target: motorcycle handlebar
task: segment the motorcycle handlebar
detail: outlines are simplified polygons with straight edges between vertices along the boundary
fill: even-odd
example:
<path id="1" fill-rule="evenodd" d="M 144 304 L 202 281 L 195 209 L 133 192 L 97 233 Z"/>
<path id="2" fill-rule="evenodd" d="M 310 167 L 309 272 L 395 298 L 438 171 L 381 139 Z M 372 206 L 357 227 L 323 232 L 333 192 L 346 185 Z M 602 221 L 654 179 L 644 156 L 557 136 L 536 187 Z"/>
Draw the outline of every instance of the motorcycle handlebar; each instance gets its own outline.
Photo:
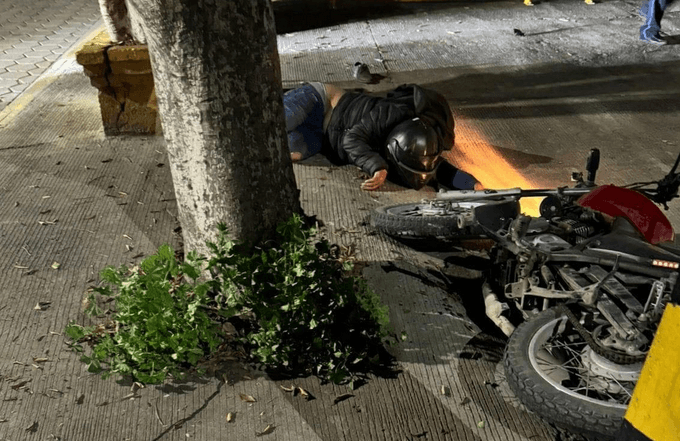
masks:
<path id="1" fill-rule="evenodd" d="M 566 188 L 548 189 L 526 189 L 516 188 L 497 190 L 470 190 L 448 191 L 441 191 L 436 195 L 436 199 L 460 202 L 474 200 L 490 200 L 507 198 L 538 197 L 563 195 L 561 196 L 580 196 L 591 192 L 593 188 Z"/>
<path id="2" fill-rule="evenodd" d="M 596 173 L 599 167 L 600 157 L 600 153 L 599 149 L 595 148 L 591 150 L 586 162 L 587 178 L 586 184 L 589 186 L 595 185 L 595 181 Z"/>
<path id="3" fill-rule="evenodd" d="M 519 188 L 515 188 L 496 190 L 489 189 L 485 190 L 467 190 L 449 191 L 441 190 L 436 194 L 436 199 L 457 202 L 476 200 L 490 200 L 508 198 L 559 196 L 577 197 L 588 193 L 597 187 L 589 185 L 585 187 L 572 188 L 566 187 L 554 189 L 534 189 L 526 190 Z M 680 188 L 680 173 L 676 172 L 680 164 L 680 154 L 679 154 L 670 172 L 659 181 L 631 184 L 623 187 L 630 188 L 640 192 L 656 203 L 661 204 L 668 210 L 667 203 L 678 196 L 678 192 Z M 587 180 L 589 184 L 593 183 L 599 164 L 600 155 L 598 149 L 592 149 L 588 158 L 586 167 L 588 172 Z M 644 188 L 653 185 L 657 188 Z"/>
<path id="4" fill-rule="evenodd" d="M 679 154 L 671 170 L 665 177 L 658 181 L 633 184 L 626 186 L 642 193 L 650 199 L 655 202 L 663 205 L 666 210 L 668 209 L 667 203 L 678 196 L 678 191 L 680 187 L 680 173 L 675 172 L 680 164 L 680 154 Z M 644 188 L 650 185 L 655 185 L 657 188 Z"/>

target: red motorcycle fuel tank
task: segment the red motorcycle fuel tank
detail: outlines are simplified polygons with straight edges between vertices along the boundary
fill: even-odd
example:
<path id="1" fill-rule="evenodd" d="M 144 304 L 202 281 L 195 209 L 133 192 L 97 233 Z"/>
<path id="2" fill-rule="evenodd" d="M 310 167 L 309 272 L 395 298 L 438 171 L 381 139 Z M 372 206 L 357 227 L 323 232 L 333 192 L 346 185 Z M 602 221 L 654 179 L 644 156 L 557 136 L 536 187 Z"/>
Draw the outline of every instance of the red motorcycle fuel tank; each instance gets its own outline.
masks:
<path id="1" fill-rule="evenodd" d="M 581 206 L 600 212 L 613 217 L 625 217 L 636 227 L 649 243 L 656 244 L 674 240 L 674 231 L 670 222 L 657 205 L 642 194 L 636 191 L 611 185 L 603 185 L 578 199 L 576 203 Z"/>

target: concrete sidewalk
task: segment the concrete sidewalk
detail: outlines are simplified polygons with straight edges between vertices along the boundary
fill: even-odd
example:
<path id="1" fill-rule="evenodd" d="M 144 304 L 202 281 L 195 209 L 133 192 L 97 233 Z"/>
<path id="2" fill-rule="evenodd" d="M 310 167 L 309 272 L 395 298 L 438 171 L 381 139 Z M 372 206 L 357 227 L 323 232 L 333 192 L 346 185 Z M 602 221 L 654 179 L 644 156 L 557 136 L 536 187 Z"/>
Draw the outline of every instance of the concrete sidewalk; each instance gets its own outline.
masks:
<path id="1" fill-rule="evenodd" d="M 369 211 L 382 204 L 419 199 L 428 195 L 388 184 L 382 192 L 360 192 L 361 173 L 354 167 L 331 167 L 321 160 L 294 166 L 304 211 L 323 220 L 328 238 L 352 251 L 366 265 L 363 274 L 389 307 L 395 332 L 405 331 L 409 339 L 391 348 L 401 371 L 395 378 L 374 378 L 341 403 L 333 400 L 348 390 L 307 377 L 292 381 L 317 397 L 310 402 L 282 391 L 291 381 L 275 382 L 259 371 L 235 370 L 227 383 L 211 378 L 132 390 L 132 385 L 94 377 L 65 345 L 62 331 L 70 319 L 83 320 L 80 299 L 104 266 L 138 262 L 164 242 L 179 246 L 174 195 L 162 137 L 103 137 L 95 90 L 71 57 L 65 57 L 0 112 L 0 267 L 5 268 L 0 295 L 0 441 L 13 440 L 320 440 L 552 440 L 566 437 L 518 404 L 505 383 L 501 360 L 504 344 L 479 317 L 479 261 L 453 248 L 443 255 L 425 255 L 371 232 L 366 222 Z M 285 87 L 305 80 L 331 81 L 346 87 L 364 87 L 379 93 L 409 81 L 439 90 L 448 98 L 456 117 L 457 155 L 454 159 L 475 173 L 487 185 L 565 185 L 572 167 L 581 169 L 589 148 L 598 146 L 603 152 L 600 182 L 622 183 L 658 178 L 669 169 L 680 147 L 677 129 L 680 105 L 678 46 L 650 47 L 636 41 L 634 3 L 612 1 L 590 6 L 575 2 L 546 2 L 531 9 L 515 2 L 404 6 L 362 19 L 347 20 L 322 29 L 286 32 L 278 38 Z M 366 86 L 352 81 L 351 68 L 355 61 L 367 62 L 373 72 L 386 76 L 380 83 Z M 668 213 L 674 225 L 680 225 L 680 207 L 676 204 Z M 257 403 L 241 402 L 239 393 L 255 396 Z M 676 12 L 664 18 L 673 33 Z M 257 437 L 269 424 L 275 429 L 269 434 Z M 522 29 L 526 37 L 515 37 L 512 28 Z M 237 415 L 231 424 L 224 418 L 229 411 Z M 80 37 L 92 30 L 91 25 L 82 27 Z"/>

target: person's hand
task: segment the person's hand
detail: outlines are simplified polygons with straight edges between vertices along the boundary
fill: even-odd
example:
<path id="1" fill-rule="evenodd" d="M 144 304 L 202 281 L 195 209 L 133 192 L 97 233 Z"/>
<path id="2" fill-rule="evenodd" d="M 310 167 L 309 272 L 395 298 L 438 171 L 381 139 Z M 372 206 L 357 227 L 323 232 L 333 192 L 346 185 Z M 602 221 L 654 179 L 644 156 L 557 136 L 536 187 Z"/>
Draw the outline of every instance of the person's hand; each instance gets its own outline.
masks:
<path id="1" fill-rule="evenodd" d="M 376 190 L 383 185 L 387 177 L 387 170 L 379 170 L 374 173 L 373 177 L 365 181 L 360 185 L 362 190 L 372 191 Z"/>

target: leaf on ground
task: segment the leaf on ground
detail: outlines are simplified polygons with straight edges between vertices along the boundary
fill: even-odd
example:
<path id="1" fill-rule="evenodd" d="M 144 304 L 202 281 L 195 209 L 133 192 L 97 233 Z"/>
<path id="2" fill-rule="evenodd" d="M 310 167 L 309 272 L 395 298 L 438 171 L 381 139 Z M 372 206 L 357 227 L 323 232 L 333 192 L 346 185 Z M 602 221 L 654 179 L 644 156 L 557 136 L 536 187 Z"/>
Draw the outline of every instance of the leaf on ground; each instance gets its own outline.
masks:
<path id="1" fill-rule="evenodd" d="M 256 402 L 257 400 L 252 396 L 241 393 L 242 394 L 239 394 L 241 400 L 247 402 Z"/>
<path id="2" fill-rule="evenodd" d="M 235 415 L 234 413 L 230 412 L 226 414 L 226 421 L 229 423 L 234 421 Z"/>
<path id="3" fill-rule="evenodd" d="M 304 389 L 300 387 L 297 387 L 296 389 L 297 393 L 298 393 L 308 401 L 314 399 L 315 397 L 310 393 Z"/>
<path id="4" fill-rule="evenodd" d="M 339 403 L 352 397 L 354 397 L 354 395 L 349 393 L 345 393 L 347 394 L 343 394 L 336 397 L 333 402 L 334 405 Z"/>
<path id="5" fill-rule="evenodd" d="M 280 385 L 280 388 L 285 391 L 288 392 L 294 392 L 296 388 L 296 387 L 291 385 L 290 387 L 286 387 L 282 385 Z"/>
<path id="6" fill-rule="evenodd" d="M 36 421 L 30 426 L 25 429 L 25 431 L 34 433 L 37 432 L 39 425 L 40 424 Z"/>
<path id="7" fill-rule="evenodd" d="M 17 390 L 22 387 L 24 386 L 32 380 L 25 380 L 17 384 L 11 386 L 12 389 Z"/>
<path id="8" fill-rule="evenodd" d="M 51 302 L 38 302 L 34 308 L 32 309 L 37 310 L 44 310 L 48 308 L 50 306 Z"/>
<path id="9" fill-rule="evenodd" d="M 471 401 L 472 400 L 468 397 L 464 397 L 462 401 L 461 400 L 460 405 L 465 405 L 470 403 Z"/>
<path id="10" fill-rule="evenodd" d="M 264 430 L 260 432 L 256 432 L 256 436 L 261 436 L 269 434 L 273 432 L 275 428 L 276 427 L 270 424 Z"/>
<path id="11" fill-rule="evenodd" d="M 80 405 L 83 404 L 85 396 L 85 394 L 81 394 L 76 400 L 76 404 Z"/>
<path id="12" fill-rule="evenodd" d="M 451 395 L 451 391 L 449 387 L 444 385 L 442 385 L 441 388 L 441 394 L 447 397 L 450 397 Z"/>

